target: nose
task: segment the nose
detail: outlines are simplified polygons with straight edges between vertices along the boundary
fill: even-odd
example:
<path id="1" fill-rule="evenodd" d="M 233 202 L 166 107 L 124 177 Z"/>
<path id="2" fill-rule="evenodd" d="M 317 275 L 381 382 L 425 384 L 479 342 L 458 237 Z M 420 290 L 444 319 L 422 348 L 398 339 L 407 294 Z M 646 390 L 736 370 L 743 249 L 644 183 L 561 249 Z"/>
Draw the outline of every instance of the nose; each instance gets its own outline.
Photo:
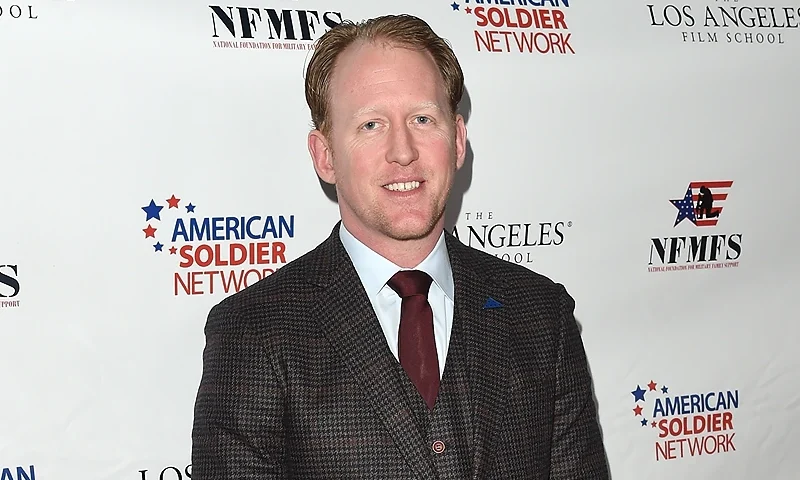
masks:
<path id="1" fill-rule="evenodd" d="M 398 126 L 394 126 L 390 129 L 389 136 L 389 142 L 387 154 L 387 161 L 397 163 L 404 166 L 408 165 L 418 158 L 418 152 L 415 145 L 414 135 L 408 125 L 402 123 Z"/>

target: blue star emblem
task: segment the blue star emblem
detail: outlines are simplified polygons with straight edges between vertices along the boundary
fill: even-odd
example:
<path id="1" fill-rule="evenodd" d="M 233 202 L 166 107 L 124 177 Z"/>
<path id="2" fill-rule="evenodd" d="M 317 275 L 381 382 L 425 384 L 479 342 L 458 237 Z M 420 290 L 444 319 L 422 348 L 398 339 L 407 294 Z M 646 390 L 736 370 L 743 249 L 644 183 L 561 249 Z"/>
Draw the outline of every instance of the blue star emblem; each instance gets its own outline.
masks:
<path id="1" fill-rule="evenodd" d="M 160 220 L 160 212 L 163 208 L 163 206 L 159 206 L 155 204 L 154 200 L 151 199 L 150 203 L 146 206 L 141 208 L 146 212 L 147 216 L 146 221 L 153 219 Z"/>
<path id="2" fill-rule="evenodd" d="M 637 384 L 637 389 L 631 392 L 634 396 L 635 398 L 635 402 L 640 401 L 645 401 L 644 394 L 645 396 L 646 391 L 643 389 L 638 385 Z"/>
<path id="3" fill-rule="evenodd" d="M 459 4 L 454 2 L 451 6 L 453 10 L 454 11 L 459 10 Z"/>
<path id="4" fill-rule="evenodd" d="M 641 424 L 642 426 L 646 426 L 648 422 L 647 419 L 642 419 Z"/>
<path id="5" fill-rule="evenodd" d="M 157 242 L 154 246 L 155 251 L 157 252 L 161 252 L 163 247 L 163 245 L 159 242 Z"/>
<path id="6" fill-rule="evenodd" d="M 667 394 L 668 392 L 668 388 L 665 386 L 663 386 L 662 389 L 661 388 L 663 394 Z"/>
<path id="7" fill-rule="evenodd" d="M 501 308 L 503 305 L 499 302 L 493 298 L 489 297 L 483 306 L 484 309 L 490 309 Z"/>
<path id="8" fill-rule="evenodd" d="M 683 199 L 677 200 L 669 200 L 678 210 L 677 218 L 676 218 L 674 226 L 676 226 L 684 219 L 689 219 L 692 223 L 696 225 L 696 219 L 693 201 L 693 196 L 691 186 L 689 186 Z"/>
<path id="9" fill-rule="evenodd" d="M 189 203 L 186 207 L 187 213 L 194 213 L 195 206 L 193 204 Z"/>

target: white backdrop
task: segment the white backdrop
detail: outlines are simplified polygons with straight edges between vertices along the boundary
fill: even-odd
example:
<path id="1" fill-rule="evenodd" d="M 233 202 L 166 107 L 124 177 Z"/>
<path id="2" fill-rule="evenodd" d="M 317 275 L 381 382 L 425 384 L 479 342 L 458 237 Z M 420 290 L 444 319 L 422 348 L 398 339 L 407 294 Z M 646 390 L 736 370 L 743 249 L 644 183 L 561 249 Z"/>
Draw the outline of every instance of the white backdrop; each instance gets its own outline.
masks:
<path id="1" fill-rule="evenodd" d="M 463 241 L 516 261 L 565 284 L 574 297 L 592 370 L 609 461 L 614 479 L 795 479 L 800 463 L 794 453 L 800 414 L 796 270 L 800 265 L 793 246 L 797 234 L 797 110 L 800 105 L 800 1 L 794 0 L 735 1 L 687 0 L 681 4 L 632 2 L 546 1 L 510 6 L 463 0 L 397 3 L 360 0 L 258 0 L 233 5 L 184 0 L 26 0 L 32 3 L 0 0 L 0 169 L 3 190 L 0 249 L 0 480 L 165 479 L 190 479 L 190 435 L 208 309 L 234 291 L 240 278 L 249 283 L 322 242 L 337 219 L 337 207 L 319 186 L 304 143 L 311 119 L 303 98 L 303 73 L 312 41 L 332 23 L 390 13 L 419 14 L 453 44 L 466 73 L 470 155 L 447 215 Z M 710 186 L 719 216 L 710 222 L 682 203 L 688 189 L 695 206 L 700 185 Z M 225 236 L 248 222 L 257 239 Z M 234 265 L 250 247 L 256 262 Z M 239 10 L 245 13 L 252 38 L 245 38 Z M 216 264 L 204 265 L 217 247 Z"/>

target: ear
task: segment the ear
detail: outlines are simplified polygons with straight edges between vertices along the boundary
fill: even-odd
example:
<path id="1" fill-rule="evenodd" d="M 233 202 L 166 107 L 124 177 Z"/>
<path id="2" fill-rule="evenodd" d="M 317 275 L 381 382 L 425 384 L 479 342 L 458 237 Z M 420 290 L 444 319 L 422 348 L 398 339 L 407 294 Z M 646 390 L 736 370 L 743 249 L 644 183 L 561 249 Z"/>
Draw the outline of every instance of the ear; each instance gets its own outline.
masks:
<path id="1" fill-rule="evenodd" d="M 327 138 L 318 130 L 312 130 L 308 136 L 308 147 L 317 175 L 325 182 L 329 184 L 335 184 L 335 172 L 333 164 L 333 158 L 332 151 L 329 146 Z"/>
<path id="2" fill-rule="evenodd" d="M 457 114 L 455 120 L 455 137 L 456 159 L 456 166 L 457 170 L 461 168 L 465 162 L 466 152 L 466 142 L 467 134 L 465 122 L 463 117 L 461 114 Z"/>

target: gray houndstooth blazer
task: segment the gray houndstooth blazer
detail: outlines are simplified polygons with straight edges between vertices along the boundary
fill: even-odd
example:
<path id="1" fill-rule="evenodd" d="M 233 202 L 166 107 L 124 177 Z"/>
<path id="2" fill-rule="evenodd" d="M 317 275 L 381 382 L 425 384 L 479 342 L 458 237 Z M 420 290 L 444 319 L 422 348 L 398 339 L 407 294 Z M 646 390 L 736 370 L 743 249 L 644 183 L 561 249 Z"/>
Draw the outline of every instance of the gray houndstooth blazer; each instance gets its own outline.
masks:
<path id="1" fill-rule="evenodd" d="M 206 342 L 192 434 L 192 480 L 343 479 L 410 479 L 465 478 L 436 473 L 430 448 L 412 415 L 406 390 L 398 380 L 404 373 L 390 351 L 370 303 L 338 235 L 338 224 L 329 238 L 313 250 L 258 283 L 224 300 L 210 311 L 205 330 Z M 464 433 L 471 458 L 457 469 L 471 479 L 500 479 L 603 480 L 609 477 L 583 345 L 573 314 L 574 302 L 562 286 L 521 267 L 464 245 L 450 234 L 445 234 L 455 283 L 454 337 L 458 336 L 465 361 L 463 391 L 470 407 L 453 428 Z M 483 308 L 490 297 L 503 306 Z"/>

